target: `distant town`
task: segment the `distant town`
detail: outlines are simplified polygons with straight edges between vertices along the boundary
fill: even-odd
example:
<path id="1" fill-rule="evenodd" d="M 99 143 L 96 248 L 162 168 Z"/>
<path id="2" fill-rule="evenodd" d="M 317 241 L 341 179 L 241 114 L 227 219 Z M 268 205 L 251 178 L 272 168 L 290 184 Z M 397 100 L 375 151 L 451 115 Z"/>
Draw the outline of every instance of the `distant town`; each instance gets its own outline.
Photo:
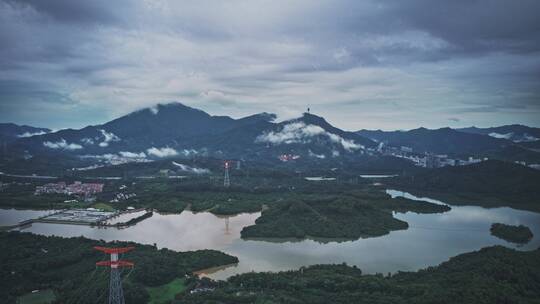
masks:
<path id="1" fill-rule="evenodd" d="M 417 166 L 427 168 L 436 168 L 448 166 L 457 166 L 468 165 L 481 162 L 481 161 L 488 160 L 488 158 L 478 158 L 470 157 L 467 159 L 450 158 L 447 154 L 420 153 L 414 152 L 413 148 L 405 146 L 397 147 L 388 146 L 384 146 L 380 148 L 380 152 L 384 155 L 392 156 L 400 158 L 406 159 L 413 162 Z"/>
<path id="2" fill-rule="evenodd" d="M 471 156 L 467 159 L 452 158 L 445 154 L 423 153 L 414 152 L 413 148 L 405 146 L 397 147 L 380 145 L 379 150 L 383 155 L 393 156 L 411 161 L 417 166 L 427 168 L 439 168 L 449 166 L 461 166 L 473 164 L 488 160 L 488 157 L 480 158 L 476 158 Z M 528 164 L 523 161 L 515 161 L 515 163 L 535 169 L 540 169 L 540 164 Z"/>
<path id="3" fill-rule="evenodd" d="M 77 195 L 82 196 L 85 198 L 90 198 L 96 194 L 103 191 L 104 184 L 100 183 L 83 183 L 79 181 L 75 181 L 74 183 L 69 185 L 64 182 L 52 183 L 48 183 L 41 186 L 37 186 L 34 193 L 35 195 L 50 194 L 58 194 Z"/>

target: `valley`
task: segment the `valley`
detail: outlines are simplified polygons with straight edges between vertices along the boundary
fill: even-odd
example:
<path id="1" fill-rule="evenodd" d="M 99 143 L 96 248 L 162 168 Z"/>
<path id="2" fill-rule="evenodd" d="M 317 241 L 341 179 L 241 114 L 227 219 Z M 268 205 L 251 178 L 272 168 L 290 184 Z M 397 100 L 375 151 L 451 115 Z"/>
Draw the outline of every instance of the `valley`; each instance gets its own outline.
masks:
<path id="1" fill-rule="evenodd" d="M 353 304 L 540 304 L 540 0 L 415 1 L 341 0 L 336 1 L 90 0 L 0 0 L 0 304 Z"/>
<path id="2" fill-rule="evenodd" d="M 516 162 L 514 156 L 485 159 L 493 151 L 521 150 L 521 143 L 482 134 L 453 130 L 412 132 L 410 137 L 382 138 L 385 133 L 347 132 L 333 127 L 321 117 L 306 113 L 301 118 L 275 123 L 271 114 L 262 114 L 240 119 L 213 116 L 182 105 L 158 105 L 158 111 L 142 110 L 106 124 L 80 130 L 68 130 L 12 139 L 0 165 L 0 225 L 5 243 L 29 244 L 77 247 L 83 260 L 96 258 L 85 246 L 105 241 L 112 247 L 130 243 L 144 252 L 144 257 L 133 252 L 138 268 L 124 281 L 126 296 L 133 303 L 181 301 L 191 303 L 207 302 L 298 301 L 301 295 L 315 303 L 334 294 L 337 288 L 314 293 L 309 286 L 317 286 L 321 277 L 360 288 L 363 297 L 372 301 L 429 301 L 438 294 L 413 293 L 415 284 L 403 286 L 401 278 L 423 281 L 427 271 L 444 282 L 445 268 L 457 259 L 466 263 L 469 256 L 481 260 L 490 255 L 509 257 L 501 265 L 520 255 L 532 255 L 540 245 L 539 172 L 530 162 Z M 10 300 L 26 297 L 37 288 L 49 297 L 71 301 L 82 288 L 80 278 L 49 279 L 49 273 L 40 274 L 39 280 L 28 280 L 28 272 L 23 272 L 23 289 L 2 288 Z M 71 213 L 106 215 L 120 214 L 119 218 L 82 225 L 74 222 L 45 220 L 51 217 L 72 217 Z M 306 271 L 306 285 L 299 286 L 293 295 L 276 282 L 299 276 Z M 147 122 L 158 118 L 160 124 L 140 126 L 154 130 L 141 137 L 128 126 L 141 117 Z M 182 138 L 165 130 L 173 126 L 172 117 L 187 120 Z M 517 224 L 531 228 L 526 242 L 516 241 L 518 233 L 505 226 Z M 444 132 L 452 132 L 451 146 L 423 145 L 422 140 L 429 142 L 445 136 Z M 345 287 L 339 291 L 338 302 L 361 296 Z M 383 284 L 385 292 L 370 291 L 365 285 Z M 253 281 L 277 285 L 271 290 L 262 290 Z M 469 155 L 474 162 L 449 162 Z M 171 271 L 168 263 L 180 263 L 180 270 Z M 152 134 L 161 136 L 160 144 L 147 138 Z M 99 296 L 97 285 L 85 291 Z M 419 142 L 409 150 L 407 139 Z M 438 279 L 426 284 L 437 289 Z M 9 260 L 10 267 L 19 267 L 16 261 Z M 23 154 L 11 154 L 18 149 L 26 149 Z M 72 291 L 64 280 L 73 280 Z M 91 270 L 75 264 L 68 267 Z M 447 156 L 432 156 L 447 151 Z M 497 299 L 496 290 L 488 291 Z M 143 271 L 149 278 L 139 277 Z"/>

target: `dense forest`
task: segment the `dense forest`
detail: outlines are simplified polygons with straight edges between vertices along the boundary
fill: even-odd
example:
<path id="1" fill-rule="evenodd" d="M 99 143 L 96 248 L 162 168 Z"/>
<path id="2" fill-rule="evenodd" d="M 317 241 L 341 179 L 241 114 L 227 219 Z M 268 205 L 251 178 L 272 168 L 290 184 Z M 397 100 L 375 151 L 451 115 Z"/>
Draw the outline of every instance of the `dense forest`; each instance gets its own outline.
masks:
<path id="1" fill-rule="evenodd" d="M 533 234 L 529 227 L 522 225 L 516 226 L 499 223 L 493 223 L 490 229 L 491 234 L 507 241 L 522 244 L 528 243 L 533 237 Z"/>
<path id="2" fill-rule="evenodd" d="M 490 160 L 466 166 L 446 167 L 432 170 L 428 170 L 412 175 L 405 175 L 387 180 L 385 184 L 389 186 L 419 194 L 423 194 L 438 198 L 457 205 L 468 204 L 474 204 L 487 207 L 496 207 L 507 206 L 513 208 L 540 212 L 540 171 L 517 164 L 500 161 Z"/>
<path id="3" fill-rule="evenodd" d="M 246 227 L 241 231 L 242 238 L 303 238 L 308 237 L 356 239 L 362 237 L 372 237 L 386 234 L 393 230 L 407 229 L 409 224 L 393 217 L 392 211 L 425 213 L 442 212 L 450 210 L 448 206 L 399 198 L 393 199 L 381 192 L 365 189 L 352 191 L 339 195 L 313 196 L 272 205 L 269 209 L 263 211 L 261 216 L 256 221 L 255 225 Z"/>
<path id="4" fill-rule="evenodd" d="M 187 208 L 195 212 L 207 211 L 216 214 L 228 215 L 244 212 L 262 212 L 262 216 L 257 220 L 256 225 L 244 228 L 242 238 L 303 238 L 307 237 L 356 239 L 362 237 L 372 237 L 386 234 L 393 230 L 407 229 L 408 224 L 393 217 L 392 212 L 404 212 L 431 213 L 448 211 L 451 207 L 420 201 L 414 201 L 403 198 L 392 198 L 378 188 L 371 185 L 364 179 L 343 177 L 336 181 L 310 181 L 280 172 L 263 172 L 253 178 L 259 181 L 260 186 L 255 186 L 252 179 L 238 177 L 240 184 L 226 188 L 216 185 L 212 179 L 195 177 L 181 181 L 160 179 L 127 183 L 123 181 L 109 181 L 100 197 L 100 201 L 106 201 L 116 193 L 120 187 L 127 193 L 136 193 L 135 198 L 109 204 L 118 209 L 124 209 L 129 206 L 154 209 L 160 212 L 181 212 Z M 39 198 L 28 193 L 33 200 Z"/>
<path id="5" fill-rule="evenodd" d="M 153 246 L 121 242 L 109 243 L 81 238 L 48 237 L 16 232 L 0 232 L 0 242 L 2 246 L 0 253 L 0 298 L 3 303 L 15 303 L 17 297 L 35 290 L 51 289 L 55 291 L 59 303 L 95 303 L 101 298 L 104 302 L 107 296 L 108 284 L 108 269 L 94 266 L 97 261 L 110 259 L 107 255 L 93 249 L 94 246 L 107 246 L 112 247 L 135 246 L 134 250 L 126 254 L 124 258 L 135 263 L 133 270 L 125 269 L 123 274 L 126 303 L 148 303 L 149 297 L 145 287 L 158 286 L 168 283 L 176 278 L 182 278 L 193 271 L 238 262 L 238 258 L 213 250 L 203 250 L 187 252 L 177 252 L 163 248 L 159 250 Z"/>
<path id="6" fill-rule="evenodd" d="M 97 202 L 110 202 L 118 192 L 137 195 L 127 200 L 123 200 L 110 204 L 116 209 L 122 210 L 129 206 L 154 209 L 160 212 L 181 212 L 187 208 L 196 212 L 206 211 L 222 215 L 238 214 L 244 212 L 260 212 L 264 206 L 279 205 L 286 201 L 295 201 L 308 200 L 312 197 L 333 195 L 338 196 L 370 188 L 374 192 L 380 191 L 369 186 L 371 181 L 347 174 L 337 174 L 333 176 L 337 180 L 320 182 L 314 181 L 307 181 L 303 178 L 286 171 L 260 169 L 247 176 L 237 172 L 231 174 L 234 183 L 226 189 L 222 184 L 222 177 L 214 175 L 202 176 L 193 176 L 183 179 L 172 179 L 162 178 L 148 179 L 96 180 L 92 182 L 105 183 L 104 190 L 97 197 Z M 63 201 L 74 198 L 66 195 L 34 195 L 35 187 L 46 182 L 33 180 L 21 180 L 15 181 L 2 177 L 7 183 L 0 193 L 0 205 L 6 207 L 44 209 L 79 207 L 90 207 L 90 203 L 65 203 Z M 77 179 L 70 178 L 61 180 L 70 183 Z"/>
<path id="7" fill-rule="evenodd" d="M 363 275 L 360 269 L 343 265 L 320 265 L 305 267 L 299 270 L 274 273 L 249 273 L 233 276 L 226 281 L 219 283 L 217 288 L 210 292 L 191 294 L 186 294 L 174 303 L 307 303 L 311 304 L 322 303 L 437 303 L 487 304 L 498 303 L 540 303 L 540 249 L 534 251 L 522 252 L 498 246 L 481 249 L 480 251 L 459 255 L 440 265 L 415 272 L 402 272 L 392 275 Z"/>
<path id="8" fill-rule="evenodd" d="M 117 180 L 95 180 L 89 179 L 84 181 L 105 183 L 104 191 L 97 196 L 97 202 L 109 202 L 120 192 L 137 194 L 133 198 L 114 203 L 115 209 L 124 209 L 130 206 L 141 208 L 151 208 L 163 212 L 181 212 L 188 206 L 194 211 L 209 211 L 216 214 L 234 214 L 242 212 L 255 212 L 260 211 L 263 205 L 271 203 L 293 195 L 300 195 L 313 192 L 336 192 L 351 186 L 343 182 L 325 185 L 330 189 L 320 190 L 317 186 L 290 172 L 264 169 L 256 170 L 252 169 L 249 173 L 241 172 L 231 172 L 232 186 L 227 188 L 223 187 L 222 175 L 206 175 L 198 176 L 194 175 L 181 179 L 172 179 L 160 177 L 146 179 L 128 178 Z M 78 179 L 74 177 L 63 178 L 59 180 L 48 180 L 13 178 L 0 175 L 0 181 L 4 182 L 0 192 L 0 205 L 6 207 L 43 209 L 73 207 L 85 207 L 84 203 L 75 204 L 71 203 L 67 204 L 63 201 L 75 198 L 65 195 L 46 195 L 34 196 L 35 186 L 50 182 L 64 181 L 70 183 Z M 367 182 L 357 178 L 356 183 L 361 184 Z M 124 186 L 122 191 L 118 188 Z"/>
<path id="9" fill-rule="evenodd" d="M 407 223 L 394 218 L 390 212 L 386 212 L 376 208 L 356 204 L 354 200 L 341 198 L 304 201 L 293 201 L 265 210 L 257 220 L 255 225 L 244 227 L 241 233 L 242 238 L 255 238 L 259 237 L 276 238 L 285 238 L 289 237 L 298 238 L 312 237 L 345 238 L 355 239 L 364 236 L 378 236 L 386 234 L 391 230 L 408 229 Z"/>
<path id="10" fill-rule="evenodd" d="M 69 207 L 69 204 L 63 202 L 66 200 L 73 199 L 69 196 L 64 194 L 59 194 L 33 195 L 37 184 L 38 185 L 43 184 L 43 182 L 38 182 L 22 181 L 14 182 L 9 179 L 6 183 L 6 178 L 0 178 L 0 182 L 4 183 L 2 187 L 0 187 L 0 206 L 4 207 L 13 208 L 49 209 Z"/>

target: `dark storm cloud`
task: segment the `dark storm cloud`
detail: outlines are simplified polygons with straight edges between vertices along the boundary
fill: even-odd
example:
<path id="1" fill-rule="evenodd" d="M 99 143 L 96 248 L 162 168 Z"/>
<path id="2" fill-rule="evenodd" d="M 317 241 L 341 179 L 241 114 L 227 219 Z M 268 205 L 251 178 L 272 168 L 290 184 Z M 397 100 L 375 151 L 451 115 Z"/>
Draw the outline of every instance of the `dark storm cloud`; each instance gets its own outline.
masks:
<path id="1" fill-rule="evenodd" d="M 105 24 L 118 23 L 124 21 L 120 8 L 124 7 L 130 2 L 118 0 L 113 1 L 101 0 L 83 1 L 61 0 L 46 1 L 40 0 L 7 0 L 6 2 L 16 9 L 19 8 L 30 7 L 39 13 L 53 18 L 58 22 L 90 24 Z"/>
<path id="2" fill-rule="evenodd" d="M 78 102 L 70 98 L 68 94 L 60 92 L 51 88 L 38 83 L 31 82 L 11 81 L 0 81 L 0 100 L 3 100 L 0 104 L 0 109 L 2 113 L 8 113 L 12 115 L 26 115 L 34 113 L 38 115 L 41 109 L 45 108 L 49 111 L 61 108 L 72 108 L 78 104 Z M 20 107 L 22 103 L 25 107 Z"/>
<path id="3" fill-rule="evenodd" d="M 385 129 L 452 124 L 495 124 L 517 122 L 540 125 L 540 17 L 540 0 L 435 1 L 431 0 L 345 1 L 308 0 L 284 1 L 190 1 L 136 1 L 0 0 L 0 120 L 40 124 L 44 116 L 30 114 L 35 107 L 47 111 L 48 121 L 64 122 L 66 113 L 88 111 L 77 127 L 92 120 L 101 121 L 165 100 L 178 100 L 214 113 L 238 116 L 264 111 L 276 111 L 284 118 L 300 114 L 309 103 L 321 114 L 345 128 L 380 127 Z M 448 118 L 448 113 L 456 113 L 460 119 Z"/>
<path id="4" fill-rule="evenodd" d="M 423 0 L 401 1 L 395 0 L 392 6 L 392 14 L 401 18 L 410 26 L 427 32 L 452 44 L 454 52 L 481 52 L 508 51 L 526 53 L 540 51 L 540 22 L 538 16 L 540 9 L 540 1 L 533 0 L 511 1 L 502 0 L 476 1 L 461 0 L 453 1 L 437 1 Z"/>

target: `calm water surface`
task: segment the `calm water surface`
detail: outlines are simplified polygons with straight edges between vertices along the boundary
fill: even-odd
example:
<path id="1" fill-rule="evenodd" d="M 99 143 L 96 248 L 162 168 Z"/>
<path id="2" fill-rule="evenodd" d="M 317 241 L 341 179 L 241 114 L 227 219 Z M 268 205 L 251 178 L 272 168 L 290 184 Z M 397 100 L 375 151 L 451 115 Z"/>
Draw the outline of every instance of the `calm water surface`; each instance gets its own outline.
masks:
<path id="1" fill-rule="evenodd" d="M 291 241 L 240 240 L 240 232 L 243 227 L 253 224 L 260 213 L 244 214 L 228 217 L 222 217 L 207 213 L 193 213 L 187 210 L 179 214 L 162 214 L 154 213 L 154 216 L 126 229 L 106 228 L 93 228 L 86 226 L 51 224 L 38 223 L 22 230 L 38 234 L 65 236 L 83 236 L 94 239 L 135 241 L 141 243 L 152 244 L 180 251 L 202 249 L 206 248 L 220 250 L 238 257 L 241 262 L 237 265 L 207 271 L 207 275 L 215 279 L 223 279 L 238 273 L 253 271 L 274 271 L 296 269 L 302 266 L 325 263 L 345 263 L 359 266 L 365 273 L 381 273 L 416 270 L 441 263 L 456 255 L 493 245 L 501 245 L 522 250 L 531 250 L 540 247 L 540 214 L 508 208 L 497 208 L 489 209 L 472 206 L 453 206 L 451 211 L 439 214 L 394 213 L 395 217 L 408 222 L 410 226 L 408 230 L 396 231 L 384 236 L 350 241 L 323 243 L 313 240 Z M 531 228 L 535 237 L 525 246 L 518 246 L 490 235 L 489 228 L 494 221 L 514 225 L 524 224 Z M 420 199 L 405 192 L 386 190 L 389 195 Z M 10 210 L 0 210 L 0 226 L 6 217 L 4 212 L 14 212 Z M 432 202 L 444 204 L 440 201 L 423 198 Z"/>
<path id="2" fill-rule="evenodd" d="M 15 225 L 22 221 L 38 218 L 38 217 L 50 214 L 54 212 L 54 210 L 30 210 L 8 209 L 0 209 L 0 226 L 10 226 Z"/>

